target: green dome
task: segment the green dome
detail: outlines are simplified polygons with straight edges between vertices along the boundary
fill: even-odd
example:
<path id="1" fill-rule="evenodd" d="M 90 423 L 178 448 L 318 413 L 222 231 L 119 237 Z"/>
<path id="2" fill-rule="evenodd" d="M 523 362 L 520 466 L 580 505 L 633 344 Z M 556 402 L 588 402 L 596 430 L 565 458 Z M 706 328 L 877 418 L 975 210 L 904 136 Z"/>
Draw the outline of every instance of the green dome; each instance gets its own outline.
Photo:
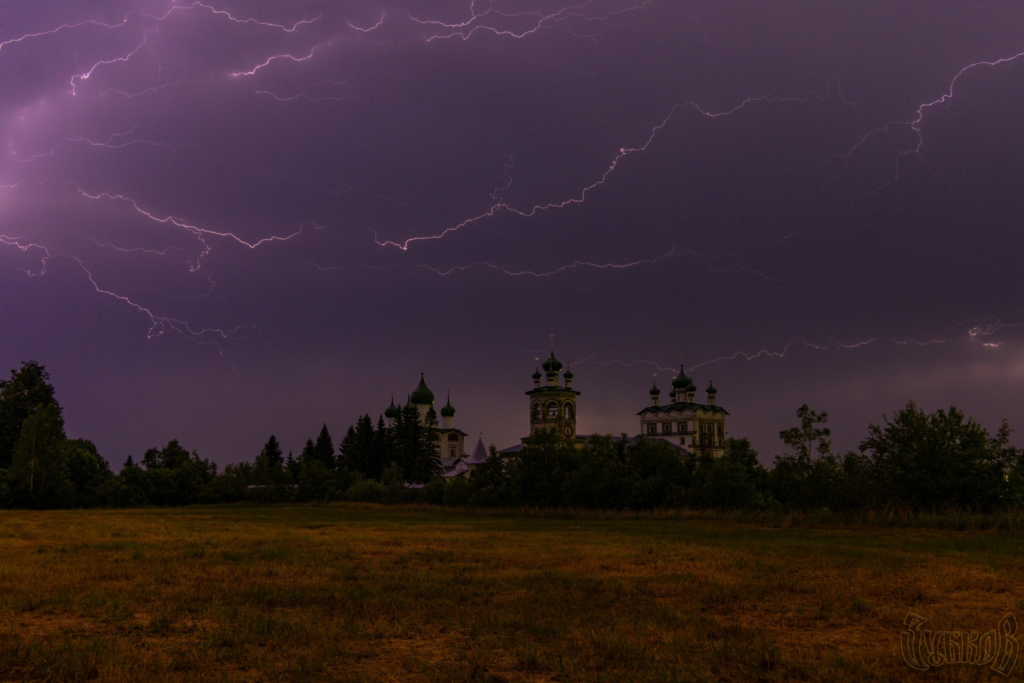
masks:
<path id="1" fill-rule="evenodd" d="M 709 382 L 709 386 L 706 391 L 707 394 L 712 395 L 716 394 L 718 390 L 714 387 L 712 382 Z"/>
<path id="2" fill-rule="evenodd" d="M 532 375 L 533 379 L 538 380 L 540 380 L 542 376 L 539 370 L 536 370 L 534 374 Z"/>
<path id="3" fill-rule="evenodd" d="M 691 379 L 688 384 L 687 388 L 684 390 L 689 393 L 694 393 L 698 390 L 696 386 Z"/>
<path id="4" fill-rule="evenodd" d="M 571 371 L 571 369 L 567 369 L 565 373 L 564 372 L 564 377 L 567 379 L 572 379 L 574 375 Z"/>
<path id="5" fill-rule="evenodd" d="M 393 397 L 390 405 L 384 412 L 384 416 L 388 418 L 395 418 L 399 415 L 400 411 L 398 407 L 394 405 Z"/>
<path id="6" fill-rule="evenodd" d="M 443 417 L 454 417 L 456 412 L 454 408 L 450 403 L 450 396 L 445 406 L 441 409 L 440 414 Z"/>
<path id="7" fill-rule="evenodd" d="M 546 360 L 542 366 L 546 372 L 553 373 L 557 373 L 561 370 L 562 366 L 561 362 L 557 360 L 552 352 L 550 357 Z"/>
<path id="8" fill-rule="evenodd" d="M 425 383 L 423 376 L 421 372 L 421 379 L 419 384 L 410 396 L 410 402 L 415 405 L 432 405 L 434 402 L 434 396 Z"/>
<path id="9" fill-rule="evenodd" d="M 660 390 L 657 386 L 655 381 L 653 388 L 648 392 L 653 396 L 660 395 Z"/>
<path id="10" fill-rule="evenodd" d="M 678 390 L 685 390 L 690 383 L 690 379 L 685 375 L 684 368 L 681 364 L 680 372 L 678 376 L 673 379 L 672 384 L 673 387 Z"/>

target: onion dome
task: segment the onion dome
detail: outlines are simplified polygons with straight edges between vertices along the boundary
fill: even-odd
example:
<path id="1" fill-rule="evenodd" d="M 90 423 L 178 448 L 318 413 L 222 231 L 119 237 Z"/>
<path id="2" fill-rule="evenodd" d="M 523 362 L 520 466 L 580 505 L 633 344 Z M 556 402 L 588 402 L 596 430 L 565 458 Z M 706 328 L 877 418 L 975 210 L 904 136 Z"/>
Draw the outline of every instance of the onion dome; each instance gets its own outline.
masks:
<path id="1" fill-rule="evenodd" d="M 710 395 L 714 395 L 717 393 L 717 389 L 713 386 L 713 382 L 709 382 L 709 385 L 706 391 L 706 393 Z"/>
<path id="2" fill-rule="evenodd" d="M 649 392 L 651 396 L 656 396 L 660 395 L 660 390 L 657 386 L 655 381 L 653 388 L 651 388 Z"/>
<path id="3" fill-rule="evenodd" d="M 690 378 L 686 376 L 683 366 L 681 364 L 680 372 L 677 377 L 673 378 L 672 387 L 678 390 L 685 390 L 690 383 Z"/>
<path id="4" fill-rule="evenodd" d="M 540 380 L 542 376 L 539 370 L 535 371 L 532 376 L 534 380 Z"/>
<path id="5" fill-rule="evenodd" d="M 404 404 L 403 409 L 405 409 L 413 407 L 412 400 L 411 402 L 411 397 L 407 397 L 407 401 L 405 405 Z"/>
<path id="6" fill-rule="evenodd" d="M 384 411 L 384 416 L 388 418 L 397 418 L 400 412 L 399 407 L 395 406 L 393 398 L 392 398 L 390 406 Z"/>
<path id="7" fill-rule="evenodd" d="M 454 408 L 450 403 L 450 396 L 445 406 L 441 409 L 440 414 L 443 417 L 454 417 L 456 412 Z"/>
<path id="8" fill-rule="evenodd" d="M 567 369 L 563 376 L 564 376 L 565 379 L 570 380 L 572 379 L 574 375 L 571 371 L 571 369 Z"/>
<path id="9" fill-rule="evenodd" d="M 694 393 L 698 390 L 696 386 L 693 382 L 691 378 L 685 391 L 689 393 Z"/>
<path id="10" fill-rule="evenodd" d="M 546 372 L 551 373 L 557 373 L 561 371 L 562 366 L 561 362 L 557 360 L 552 352 L 550 357 L 544 362 L 542 366 Z"/>
<path id="11" fill-rule="evenodd" d="M 423 377 L 423 373 L 421 373 L 421 379 L 419 384 L 410 396 L 410 402 L 415 405 L 432 405 L 434 401 L 434 395 L 426 385 Z"/>

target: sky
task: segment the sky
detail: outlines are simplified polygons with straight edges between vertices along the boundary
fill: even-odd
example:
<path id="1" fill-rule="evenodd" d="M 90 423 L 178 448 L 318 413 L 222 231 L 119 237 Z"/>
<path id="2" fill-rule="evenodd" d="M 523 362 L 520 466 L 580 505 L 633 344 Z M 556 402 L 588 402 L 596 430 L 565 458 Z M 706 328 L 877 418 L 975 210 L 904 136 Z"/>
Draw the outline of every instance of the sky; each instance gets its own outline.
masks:
<path id="1" fill-rule="evenodd" d="M 1024 430 L 1024 187 L 1024 4 L 1009 1 L 773 0 L 274 1 L 0 0 L 0 373 L 33 359 L 50 370 L 71 436 L 92 439 L 113 466 L 173 439 L 222 465 L 254 458 L 271 432 L 295 453 L 326 423 L 337 440 L 360 413 L 381 414 L 392 398 L 402 403 L 423 374 L 442 406 L 449 391 L 458 427 L 503 449 L 527 434 L 530 376 L 551 347 L 576 375 L 580 433 L 637 433 L 652 381 L 667 389 L 682 363 L 702 391 L 713 379 L 731 436 L 749 437 L 765 463 L 783 450 L 777 432 L 794 425 L 800 404 L 829 413 L 836 451 L 856 449 L 868 429 L 912 400 L 928 411 L 955 405 L 993 432 L 1003 419 Z"/>

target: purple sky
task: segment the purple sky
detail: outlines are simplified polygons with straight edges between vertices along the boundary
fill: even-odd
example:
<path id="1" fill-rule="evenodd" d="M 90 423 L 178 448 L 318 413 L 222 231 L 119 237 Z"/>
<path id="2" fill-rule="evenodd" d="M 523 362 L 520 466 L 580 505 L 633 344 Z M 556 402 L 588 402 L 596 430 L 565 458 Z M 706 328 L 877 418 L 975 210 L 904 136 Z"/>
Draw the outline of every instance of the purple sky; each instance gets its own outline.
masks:
<path id="1" fill-rule="evenodd" d="M 0 371 L 32 358 L 50 369 L 72 436 L 90 437 L 113 464 L 173 438 L 222 464 L 254 457 L 271 432 L 295 452 L 325 421 L 337 438 L 362 411 L 376 415 L 414 389 L 421 369 L 440 402 L 450 388 L 458 427 L 504 448 L 526 433 L 529 379 L 553 332 L 558 358 L 571 362 L 580 396 L 580 433 L 636 431 L 653 373 L 666 388 L 681 360 L 702 390 L 713 378 L 733 436 L 749 436 L 768 463 L 800 403 L 830 412 L 837 448 L 856 448 L 868 425 L 913 399 L 928 410 L 955 404 L 994 431 L 1003 417 L 1024 430 L 1024 125 L 1024 5 L 1018 2 L 575 0 L 571 1 L 210 2 L 38 0 L 0 3 Z"/>

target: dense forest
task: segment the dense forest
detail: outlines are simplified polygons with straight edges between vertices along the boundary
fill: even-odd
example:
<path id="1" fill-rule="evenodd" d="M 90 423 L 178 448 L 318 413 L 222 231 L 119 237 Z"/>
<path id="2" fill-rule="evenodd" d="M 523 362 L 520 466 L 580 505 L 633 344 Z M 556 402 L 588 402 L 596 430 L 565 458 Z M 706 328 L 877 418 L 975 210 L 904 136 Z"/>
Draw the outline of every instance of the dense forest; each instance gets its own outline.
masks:
<path id="1" fill-rule="evenodd" d="M 747 439 L 728 439 L 724 457 L 712 458 L 683 454 L 664 442 L 594 436 L 582 449 L 546 432 L 528 440 L 516 458 L 502 460 L 491 446 L 491 457 L 463 478 L 444 478 L 431 428 L 437 424 L 432 408 L 423 421 L 412 406 L 402 411 L 391 428 L 365 414 L 348 429 L 337 450 L 326 424 L 315 440 L 309 438 L 298 457 L 285 453 L 273 435 L 253 460 L 223 468 L 174 442 L 146 451 L 138 463 L 131 456 L 116 474 L 90 441 L 66 437 L 60 404 L 43 365 L 28 361 L 0 383 L 0 508 L 50 508 L 162 506 L 248 501 L 267 502 L 348 500 L 390 503 L 411 502 L 492 507 L 574 507 L 620 509 L 680 507 L 728 509 L 784 509 L 849 511 L 900 506 L 924 511 L 953 508 L 991 511 L 1024 505 L 1024 451 L 1009 445 L 1010 430 L 1005 421 L 994 436 L 954 407 L 928 414 L 911 403 L 879 425 L 870 425 L 857 452 L 833 454 L 827 414 L 814 412 L 805 405 L 797 410 L 798 425 L 779 433 L 785 452 L 775 456 L 772 468 L 765 468 Z"/>

